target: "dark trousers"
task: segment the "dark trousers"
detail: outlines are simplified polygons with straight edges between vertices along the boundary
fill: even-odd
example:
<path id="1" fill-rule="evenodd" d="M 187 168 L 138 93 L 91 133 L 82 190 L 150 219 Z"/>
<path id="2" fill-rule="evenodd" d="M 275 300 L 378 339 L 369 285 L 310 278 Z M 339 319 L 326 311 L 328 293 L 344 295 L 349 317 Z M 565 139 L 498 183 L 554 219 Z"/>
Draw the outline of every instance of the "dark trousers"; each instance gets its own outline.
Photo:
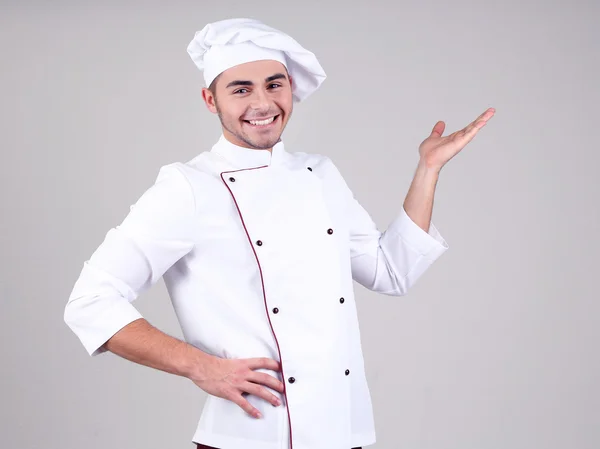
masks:
<path id="1" fill-rule="evenodd" d="M 215 447 L 209 446 L 205 446 L 204 444 L 196 443 L 196 445 L 197 449 L 220 449 Z M 354 447 L 351 449 L 362 449 L 362 447 Z"/>

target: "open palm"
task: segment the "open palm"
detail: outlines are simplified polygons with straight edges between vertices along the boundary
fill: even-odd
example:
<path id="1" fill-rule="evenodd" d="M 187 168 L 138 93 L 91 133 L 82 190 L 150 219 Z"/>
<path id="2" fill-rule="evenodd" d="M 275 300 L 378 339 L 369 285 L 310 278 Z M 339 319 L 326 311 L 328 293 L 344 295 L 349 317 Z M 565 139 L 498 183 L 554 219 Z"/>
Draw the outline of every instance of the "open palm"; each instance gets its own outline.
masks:
<path id="1" fill-rule="evenodd" d="M 464 128 L 447 136 L 442 136 L 446 124 L 442 121 L 438 121 L 435 125 L 429 137 L 423 141 L 419 147 L 419 153 L 421 158 L 429 168 L 440 169 L 452 158 L 457 154 L 474 138 L 477 133 L 495 113 L 495 108 L 488 108 L 484 113 Z"/>

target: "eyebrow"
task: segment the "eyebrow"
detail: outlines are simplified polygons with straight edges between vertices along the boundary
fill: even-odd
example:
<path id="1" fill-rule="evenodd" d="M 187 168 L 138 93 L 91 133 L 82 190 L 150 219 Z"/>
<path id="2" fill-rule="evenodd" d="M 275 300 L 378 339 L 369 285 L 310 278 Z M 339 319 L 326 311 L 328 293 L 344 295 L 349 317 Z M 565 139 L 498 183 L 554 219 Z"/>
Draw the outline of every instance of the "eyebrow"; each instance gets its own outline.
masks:
<path id="1" fill-rule="evenodd" d="M 251 81 L 245 80 L 234 80 L 227 84 L 226 88 L 228 88 L 238 86 L 252 86 L 255 84 Z M 282 73 L 277 73 L 275 74 L 270 76 L 266 78 L 265 79 L 266 84 L 267 83 L 280 79 L 287 79 L 286 75 Z"/>

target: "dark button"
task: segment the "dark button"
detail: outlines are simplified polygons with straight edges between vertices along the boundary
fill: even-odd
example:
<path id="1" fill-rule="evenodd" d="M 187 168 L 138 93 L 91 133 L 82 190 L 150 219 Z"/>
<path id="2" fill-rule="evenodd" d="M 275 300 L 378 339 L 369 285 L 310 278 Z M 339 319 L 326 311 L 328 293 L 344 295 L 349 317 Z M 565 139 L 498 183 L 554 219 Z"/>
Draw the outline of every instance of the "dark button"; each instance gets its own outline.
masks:
<path id="1" fill-rule="evenodd" d="M 329 233 L 327 234 L 331 234 L 329 235 L 333 234 L 333 229 L 329 228 L 327 232 Z"/>
<path id="2" fill-rule="evenodd" d="M 308 170 L 311 171 L 312 171 L 312 168 L 311 167 L 307 167 Z"/>
<path id="3" fill-rule="evenodd" d="M 273 313 L 277 314 L 279 311 L 279 310 L 277 307 L 273 309 Z"/>
<path id="4" fill-rule="evenodd" d="M 341 301 L 339 302 L 343 304 L 345 300 L 342 296 L 339 301 Z"/>
<path id="5" fill-rule="evenodd" d="M 291 377 L 287 380 L 291 383 L 294 383 L 295 382 L 295 378 L 293 377 Z"/>
<path id="6" fill-rule="evenodd" d="M 235 182 L 235 178 L 234 177 L 230 177 L 229 179 L 231 182 Z"/>
<path id="7" fill-rule="evenodd" d="M 258 246 L 262 246 L 262 244 L 263 244 L 261 240 L 257 240 L 256 243 Z"/>
<path id="8" fill-rule="evenodd" d="M 346 376 L 349 375 L 350 371 L 347 369 L 346 368 L 345 374 Z"/>

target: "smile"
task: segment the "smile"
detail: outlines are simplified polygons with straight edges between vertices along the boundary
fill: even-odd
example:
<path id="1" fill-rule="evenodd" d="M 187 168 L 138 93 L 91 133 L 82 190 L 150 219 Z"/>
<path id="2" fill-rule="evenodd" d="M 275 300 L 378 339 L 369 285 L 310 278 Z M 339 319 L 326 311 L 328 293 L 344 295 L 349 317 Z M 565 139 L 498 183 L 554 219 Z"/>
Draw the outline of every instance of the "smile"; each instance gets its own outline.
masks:
<path id="1" fill-rule="evenodd" d="M 252 127 L 261 128 L 267 127 L 275 122 L 279 116 L 280 115 L 277 115 L 270 118 L 262 120 L 244 120 L 244 122 L 252 126 Z"/>

